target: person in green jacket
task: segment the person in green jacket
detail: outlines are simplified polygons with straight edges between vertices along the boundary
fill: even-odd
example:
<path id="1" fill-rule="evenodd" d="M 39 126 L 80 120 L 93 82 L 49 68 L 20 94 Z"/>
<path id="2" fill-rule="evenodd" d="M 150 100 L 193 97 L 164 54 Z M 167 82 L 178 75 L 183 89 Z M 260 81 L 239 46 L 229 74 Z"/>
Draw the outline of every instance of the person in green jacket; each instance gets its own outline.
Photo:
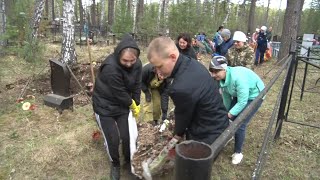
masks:
<path id="1" fill-rule="evenodd" d="M 215 56 L 211 61 L 209 65 L 209 70 L 211 74 L 214 79 L 219 81 L 224 104 L 228 112 L 228 118 L 232 121 L 254 100 L 265 87 L 263 82 L 260 78 L 255 72 L 248 68 L 240 66 L 235 67 L 231 67 L 227 66 L 227 59 L 222 56 Z M 251 119 L 258 110 L 261 105 L 263 100 L 261 99 L 258 104 L 251 112 L 246 118 L 240 128 L 236 131 L 235 136 L 235 142 L 234 153 L 232 156 L 232 164 L 239 164 L 243 158 L 242 149 L 245 137 L 246 128 Z"/>

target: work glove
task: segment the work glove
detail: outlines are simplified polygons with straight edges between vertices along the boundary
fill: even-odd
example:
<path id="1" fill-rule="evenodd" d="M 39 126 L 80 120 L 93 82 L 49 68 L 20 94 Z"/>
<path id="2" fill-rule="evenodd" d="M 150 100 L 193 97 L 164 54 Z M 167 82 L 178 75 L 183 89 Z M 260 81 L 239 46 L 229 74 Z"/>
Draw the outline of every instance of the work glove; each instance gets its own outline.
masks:
<path id="1" fill-rule="evenodd" d="M 140 110 L 140 105 L 136 105 L 136 103 L 132 98 L 132 104 L 130 106 L 131 111 L 132 109 L 133 115 L 137 120 L 139 118 Z"/>
<path id="2" fill-rule="evenodd" d="M 151 102 L 151 94 L 148 90 L 145 94 L 145 98 L 146 102 Z"/>

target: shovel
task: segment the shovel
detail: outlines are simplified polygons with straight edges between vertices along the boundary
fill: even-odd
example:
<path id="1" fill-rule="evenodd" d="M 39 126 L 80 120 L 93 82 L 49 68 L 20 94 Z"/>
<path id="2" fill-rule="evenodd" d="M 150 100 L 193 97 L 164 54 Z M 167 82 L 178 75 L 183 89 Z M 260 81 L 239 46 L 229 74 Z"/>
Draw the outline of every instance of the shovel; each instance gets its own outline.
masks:
<path id="1" fill-rule="evenodd" d="M 169 155 L 169 151 L 173 149 L 178 142 L 178 139 L 174 138 L 173 137 L 161 151 L 159 155 L 154 159 L 153 160 L 150 158 L 142 162 L 143 174 L 142 174 L 145 179 L 148 180 L 152 180 L 152 175 L 153 175 L 163 168 L 161 167 L 166 163 L 168 155 Z"/>

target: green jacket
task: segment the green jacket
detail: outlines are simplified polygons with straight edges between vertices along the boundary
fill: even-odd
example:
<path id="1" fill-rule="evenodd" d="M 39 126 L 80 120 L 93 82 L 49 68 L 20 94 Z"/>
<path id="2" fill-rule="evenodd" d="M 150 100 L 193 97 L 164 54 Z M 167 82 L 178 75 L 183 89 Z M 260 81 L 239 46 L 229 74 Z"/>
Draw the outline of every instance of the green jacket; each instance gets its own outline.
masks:
<path id="1" fill-rule="evenodd" d="M 226 70 L 226 76 L 225 80 L 220 80 L 220 86 L 222 91 L 223 101 L 225 106 L 231 115 L 236 116 L 245 108 L 249 100 L 254 100 L 265 87 L 263 82 L 257 74 L 251 70 L 247 68 L 239 66 L 237 67 L 230 67 L 228 66 Z M 237 97 L 237 102 L 232 108 L 231 106 L 232 97 Z"/>

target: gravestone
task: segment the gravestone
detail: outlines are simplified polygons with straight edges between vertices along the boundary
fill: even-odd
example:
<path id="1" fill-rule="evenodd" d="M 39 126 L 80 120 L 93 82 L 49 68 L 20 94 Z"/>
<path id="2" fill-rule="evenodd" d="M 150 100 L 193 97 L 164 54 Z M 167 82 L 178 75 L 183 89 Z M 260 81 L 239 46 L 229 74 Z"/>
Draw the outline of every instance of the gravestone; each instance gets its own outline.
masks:
<path id="1" fill-rule="evenodd" d="M 56 108 L 61 114 L 64 109 L 72 109 L 73 105 L 73 99 L 70 95 L 70 80 L 71 78 L 70 73 L 68 69 L 65 64 L 62 63 L 57 60 L 49 60 L 51 69 L 51 82 L 52 94 L 49 94 L 44 97 L 44 104 L 48 106 Z"/>

